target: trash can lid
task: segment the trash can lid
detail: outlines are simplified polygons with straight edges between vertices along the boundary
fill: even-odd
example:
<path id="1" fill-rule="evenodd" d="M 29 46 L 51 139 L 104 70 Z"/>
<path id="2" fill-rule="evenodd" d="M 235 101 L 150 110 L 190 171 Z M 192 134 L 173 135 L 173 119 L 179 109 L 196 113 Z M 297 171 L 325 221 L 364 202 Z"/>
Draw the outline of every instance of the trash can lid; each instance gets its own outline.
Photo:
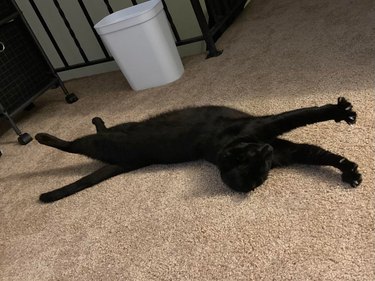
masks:
<path id="1" fill-rule="evenodd" d="M 94 27 L 99 34 L 105 34 L 133 26 L 147 21 L 154 17 L 163 9 L 163 5 L 161 0 L 150 0 L 121 10 L 120 10 L 105 17 L 97 23 Z"/>

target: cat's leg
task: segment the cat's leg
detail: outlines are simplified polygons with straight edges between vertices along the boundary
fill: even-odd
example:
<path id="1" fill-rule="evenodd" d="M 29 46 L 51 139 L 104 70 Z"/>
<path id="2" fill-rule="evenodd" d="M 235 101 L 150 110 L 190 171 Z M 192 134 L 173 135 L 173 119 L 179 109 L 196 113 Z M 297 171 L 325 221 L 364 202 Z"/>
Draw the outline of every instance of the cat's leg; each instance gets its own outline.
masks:
<path id="1" fill-rule="evenodd" d="M 318 107 L 312 107 L 299 109 L 271 116 L 264 117 L 264 119 L 261 118 L 259 122 L 260 126 L 257 132 L 262 137 L 266 139 L 272 138 L 297 128 L 311 124 L 331 120 L 338 122 L 345 121 L 349 124 L 355 124 L 357 114 L 352 109 L 352 105 L 344 97 L 340 97 L 337 104 L 329 104 Z"/>
<path id="2" fill-rule="evenodd" d="M 331 166 L 339 169 L 342 173 L 341 177 L 344 182 L 348 183 L 353 187 L 357 187 L 362 181 L 362 177 L 358 170 L 358 165 L 355 163 L 340 155 L 328 151 L 318 146 L 307 144 L 298 144 L 285 140 L 277 139 L 271 144 L 274 148 L 273 161 L 273 167 L 295 164 L 318 165 L 327 166 Z"/>
<path id="3" fill-rule="evenodd" d="M 107 165 L 94 172 L 82 178 L 75 182 L 55 190 L 45 193 L 41 194 L 39 198 L 42 202 L 48 203 L 56 201 L 76 193 L 92 186 L 117 175 L 128 171 L 130 170 L 123 167 L 112 165 Z"/>
<path id="4" fill-rule="evenodd" d="M 106 127 L 104 121 L 99 117 L 95 117 L 92 119 L 92 123 L 95 125 L 97 132 L 97 133 L 112 132 L 126 133 L 129 128 L 138 123 L 136 122 L 129 122 L 113 126 L 114 127 Z"/>
<path id="5" fill-rule="evenodd" d="M 66 141 L 45 133 L 39 133 L 34 138 L 40 143 L 66 152 L 84 155 L 104 162 L 109 164 L 120 165 L 126 165 L 129 163 L 133 162 L 125 151 L 127 146 L 127 137 L 125 134 L 117 133 L 109 133 L 88 135 L 72 141 Z"/>
<path id="6" fill-rule="evenodd" d="M 35 135 L 35 139 L 41 144 L 59 149 L 65 151 L 70 152 L 69 149 L 70 142 L 66 141 L 63 140 L 49 134 L 45 133 L 39 133 Z"/>

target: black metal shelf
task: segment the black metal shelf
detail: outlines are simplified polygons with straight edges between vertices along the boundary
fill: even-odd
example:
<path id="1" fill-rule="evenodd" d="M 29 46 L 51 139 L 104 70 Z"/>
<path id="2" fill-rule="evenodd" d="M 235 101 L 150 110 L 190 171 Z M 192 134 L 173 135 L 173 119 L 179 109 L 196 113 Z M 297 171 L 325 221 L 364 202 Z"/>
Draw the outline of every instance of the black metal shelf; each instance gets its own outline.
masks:
<path id="1" fill-rule="evenodd" d="M 73 94 L 69 93 L 42 49 L 14 0 L 10 1 L 6 0 L 0 0 L 0 41 L 1 45 L 0 52 L 0 117 L 6 118 L 14 130 L 18 135 L 18 142 L 21 144 L 26 144 L 32 140 L 31 135 L 22 132 L 11 118 L 27 107 L 37 98 L 50 88 L 60 86 L 66 96 L 65 100 L 69 103 L 75 102 L 78 98 Z"/>
<path id="2" fill-rule="evenodd" d="M 6 17 L 2 19 L 0 19 L 0 26 L 7 23 L 12 20 L 19 16 L 19 13 L 17 12 L 15 12 Z"/>
<path id="3" fill-rule="evenodd" d="M 26 101 L 15 110 L 12 112 L 8 114 L 12 117 L 13 117 L 18 114 L 26 108 L 35 101 L 35 99 L 42 95 L 43 93 L 59 84 L 58 83 L 58 80 L 55 78 L 53 78 L 52 80 L 41 89 L 33 95 Z"/>

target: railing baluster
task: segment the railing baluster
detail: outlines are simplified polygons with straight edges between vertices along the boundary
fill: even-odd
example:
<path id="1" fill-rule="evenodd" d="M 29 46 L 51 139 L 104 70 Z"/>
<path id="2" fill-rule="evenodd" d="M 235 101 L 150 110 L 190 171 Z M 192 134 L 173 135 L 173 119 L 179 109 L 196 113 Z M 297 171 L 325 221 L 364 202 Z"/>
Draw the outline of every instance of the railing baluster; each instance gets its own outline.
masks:
<path id="1" fill-rule="evenodd" d="M 202 35 L 185 39 L 181 39 L 172 17 L 166 4 L 165 0 L 161 0 L 172 31 L 176 41 L 177 46 L 185 45 L 203 40 L 205 41 L 208 52 L 207 58 L 220 55 L 223 52 L 216 49 L 215 41 L 225 29 L 227 24 L 234 19 L 245 2 L 245 0 L 214 0 L 205 0 L 210 17 L 209 24 L 204 14 L 199 0 L 190 0 L 192 6 L 200 27 Z M 58 0 L 53 0 L 55 5 L 84 61 L 76 64 L 70 65 L 65 58 L 64 55 L 35 3 L 35 0 L 29 0 L 32 7 L 53 45 L 61 60 L 64 66 L 55 69 L 59 72 L 110 61 L 113 60 L 100 37 L 94 28 L 94 24 L 89 12 L 86 7 L 84 0 L 78 0 L 79 5 L 97 40 L 105 57 L 100 59 L 92 60 L 88 59 L 61 7 Z M 110 0 L 102 0 L 110 14 L 114 12 L 110 4 Z M 130 0 L 133 5 L 138 5 L 138 0 Z"/>
<path id="2" fill-rule="evenodd" d="M 167 18 L 169 22 L 173 33 L 175 37 L 176 41 L 181 41 L 181 39 L 178 32 L 176 27 L 170 14 L 167 6 L 164 0 L 162 0 L 163 6 L 164 6 L 164 10 L 166 14 Z"/>
<path id="3" fill-rule="evenodd" d="M 106 4 L 107 9 L 110 14 L 113 13 L 113 10 L 109 2 L 109 0 L 104 0 L 105 6 Z"/>
<path id="4" fill-rule="evenodd" d="M 100 37 L 97 33 L 94 27 L 94 24 L 89 13 L 88 12 L 83 2 L 83 0 L 78 0 L 78 2 L 93 32 L 106 58 L 110 58 L 110 56 L 103 43 Z"/>
<path id="5" fill-rule="evenodd" d="M 220 18 L 219 17 L 218 12 L 215 6 L 216 4 L 211 1 L 207 0 L 208 1 L 205 1 L 208 14 L 209 18 L 209 27 L 211 27 L 220 22 Z"/>
<path id="6" fill-rule="evenodd" d="M 207 58 L 218 56 L 223 52 L 218 50 L 217 50 L 213 37 L 211 33 L 205 17 L 201 6 L 199 0 L 190 0 L 192 6 L 199 24 L 203 37 L 206 43 L 207 48 L 209 52 L 207 56 Z"/>
<path id="7" fill-rule="evenodd" d="M 29 2 L 38 18 L 46 32 L 54 47 L 59 56 L 65 67 L 68 67 L 69 65 L 62 52 L 56 41 L 51 32 L 49 28 L 41 14 L 39 10 L 34 1 L 35 0 L 29 0 Z"/>
<path id="8" fill-rule="evenodd" d="M 53 0 L 54 3 L 57 9 L 65 24 L 68 29 L 70 34 L 74 41 L 82 57 L 85 62 L 88 62 L 88 59 L 77 38 L 68 21 L 63 11 L 60 6 L 59 2 L 57 0 Z"/>

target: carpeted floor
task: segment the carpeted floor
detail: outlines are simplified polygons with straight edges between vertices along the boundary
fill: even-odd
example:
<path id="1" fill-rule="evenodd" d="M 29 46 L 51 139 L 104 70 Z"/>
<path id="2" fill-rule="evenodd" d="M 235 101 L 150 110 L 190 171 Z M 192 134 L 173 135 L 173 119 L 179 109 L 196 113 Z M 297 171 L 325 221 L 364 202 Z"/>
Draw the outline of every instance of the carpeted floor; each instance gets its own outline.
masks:
<path id="1" fill-rule="evenodd" d="M 298 166 L 274 170 L 265 184 L 247 196 L 233 193 L 224 186 L 215 167 L 205 162 L 188 163 L 170 166 L 155 166 L 115 177 L 93 188 L 52 204 L 42 204 L 37 201 L 39 194 L 72 182 L 101 165 L 86 158 L 65 153 L 40 145 L 35 141 L 25 146 L 18 145 L 13 131 L 9 130 L 0 137 L 0 146 L 4 153 L 0 160 L 0 280 L 278 280 L 375 280 L 374 186 L 375 156 L 375 92 L 375 2 L 371 0 L 356 1 L 344 0 L 331 1 L 319 0 L 254 0 L 217 44 L 225 51 L 222 56 L 207 60 L 201 55 L 184 59 L 185 73 L 181 79 L 170 85 L 134 93 L 119 71 L 69 82 L 65 85 L 80 97 L 79 103 L 66 105 L 60 90 L 52 90 L 37 100 L 34 110 L 18 119 L 21 128 L 33 135 L 39 132 L 48 132 L 68 140 L 93 132 L 91 117 L 100 116 L 110 125 L 126 121 L 139 120 L 152 114 L 189 105 L 213 104 L 230 106 L 256 114 L 270 114 L 303 107 L 336 102 L 338 96 L 345 96 L 353 103 L 359 117 L 356 126 L 333 122 L 321 123 L 297 130 L 284 137 L 299 142 L 309 142 L 341 154 L 358 163 L 365 180 L 358 189 L 350 189 L 341 182 L 339 173 L 335 169 Z"/>

